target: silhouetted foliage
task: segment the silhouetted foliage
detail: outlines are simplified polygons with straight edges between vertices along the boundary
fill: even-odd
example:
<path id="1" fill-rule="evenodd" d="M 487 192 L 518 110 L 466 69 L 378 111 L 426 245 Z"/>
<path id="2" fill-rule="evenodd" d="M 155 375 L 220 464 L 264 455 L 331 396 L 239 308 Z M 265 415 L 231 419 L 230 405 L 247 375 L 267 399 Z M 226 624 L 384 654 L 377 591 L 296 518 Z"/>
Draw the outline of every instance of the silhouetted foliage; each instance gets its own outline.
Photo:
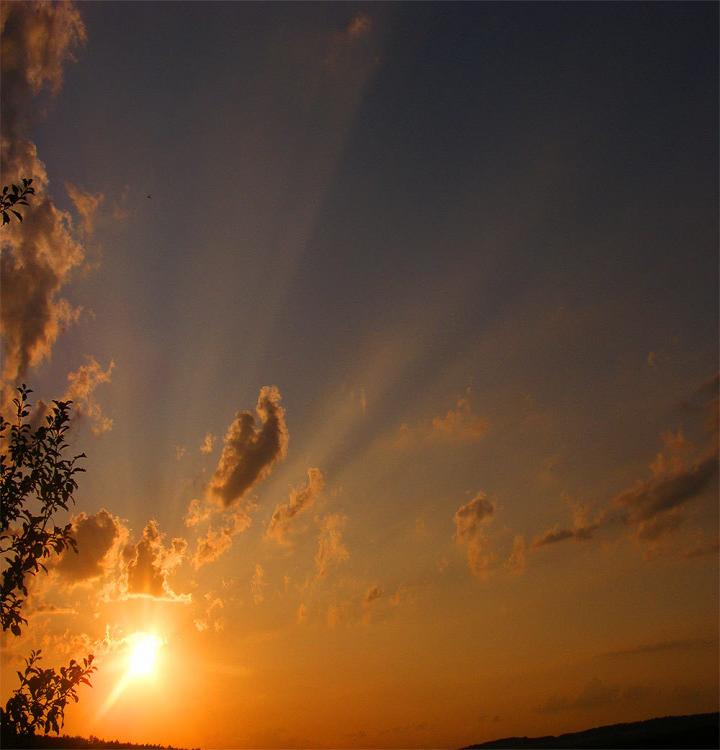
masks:
<path id="1" fill-rule="evenodd" d="M 9 747 L 19 750 L 24 750 L 28 748 L 51 748 L 55 749 L 66 748 L 70 750 L 77 750 L 81 748 L 104 748 L 116 750 L 182 750 L 173 746 L 166 746 L 148 743 L 140 744 L 115 740 L 104 740 L 92 735 L 88 738 L 64 735 L 56 737 L 42 736 L 29 736 L 21 737 L 4 734 L 2 738 L 2 747 Z"/>
<path id="2" fill-rule="evenodd" d="M 21 213 L 13 207 L 22 205 L 28 206 L 27 196 L 35 194 L 35 190 L 32 186 L 33 178 L 23 178 L 20 185 L 14 184 L 7 186 L 3 186 L 0 198 L 0 209 L 2 216 L 2 225 L 10 224 L 10 214 L 12 214 L 22 223 L 23 217 Z"/>
<path id="3" fill-rule="evenodd" d="M 28 398 L 32 391 L 24 384 L 17 389 L 19 396 L 13 400 L 16 410 L 16 422 L 12 424 L 0 415 L 0 442 L 4 449 L 0 457 L 0 559 L 2 563 L 2 579 L 0 585 L 0 620 L 3 630 L 18 636 L 28 620 L 20 613 L 28 595 L 27 578 L 47 569 L 44 560 L 69 548 L 77 552 L 76 542 L 71 533 L 72 525 L 58 526 L 51 521 L 57 512 L 68 510 L 77 488 L 76 474 L 85 470 L 76 464 L 85 454 L 67 458 L 66 434 L 70 425 L 70 401 L 55 401 L 43 423 L 34 428 L 27 420 L 32 409 Z M 74 660 L 59 670 L 37 666 L 42 654 L 39 650 L 31 652 L 23 672 L 17 672 L 20 684 L 0 713 L 3 746 L 13 746 L 7 738 L 30 737 L 37 732 L 58 732 L 64 723 L 65 707 L 70 700 L 78 702 L 77 688 L 81 683 L 90 686 L 89 676 L 95 671 L 91 654 L 80 663 Z"/>
<path id="4" fill-rule="evenodd" d="M 17 735 L 34 735 L 38 729 L 46 734 L 52 731 L 59 733 L 60 728 L 64 723 L 65 708 L 69 700 L 78 701 L 77 688 L 81 683 L 90 686 L 89 677 L 95 669 L 92 665 L 93 655 L 84 658 L 82 664 L 72 659 L 67 667 L 61 667 L 59 675 L 54 669 L 44 669 L 36 665 L 41 659 L 41 650 L 33 651 L 26 661 L 25 673 L 17 672 L 21 683 L 8 701 L 2 716 L 3 722 L 11 725 Z"/>
<path id="5" fill-rule="evenodd" d="M 26 577 L 47 569 L 42 560 L 69 547 L 76 551 L 76 542 L 72 536 L 70 523 L 62 527 L 53 524 L 49 527 L 52 518 L 59 510 L 68 510 L 69 503 L 74 503 L 73 492 L 77 489 L 76 474 L 85 470 L 75 464 L 86 455 L 81 453 L 70 459 L 63 457 L 68 446 L 65 437 L 70 421 L 69 410 L 71 402 L 56 401 L 44 424 L 33 430 L 26 420 L 32 410 L 27 397 L 32 391 L 23 384 L 18 389 L 19 397 L 12 400 L 16 407 L 16 422 L 12 425 L 0 414 L 0 441 L 4 442 L 9 428 L 8 448 L 0 457 L 0 552 L 4 569 L 0 589 L 0 620 L 3 630 L 10 630 L 15 636 L 20 635 L 22 625 L 28 622 L 20 613 L 27 594 Z"/>

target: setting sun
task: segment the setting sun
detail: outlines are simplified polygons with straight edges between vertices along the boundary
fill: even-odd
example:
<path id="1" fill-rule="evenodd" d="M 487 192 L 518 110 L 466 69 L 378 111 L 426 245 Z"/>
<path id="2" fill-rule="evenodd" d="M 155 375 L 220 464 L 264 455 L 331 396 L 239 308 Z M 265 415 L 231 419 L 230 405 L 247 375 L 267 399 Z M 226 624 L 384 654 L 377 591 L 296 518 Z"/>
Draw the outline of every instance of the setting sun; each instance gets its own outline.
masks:
<path id="1" fill-rule="evenodd" d="M 153 634 L 141 633 L 137 633 L 132 637 L 128 666 L 128 675 L 131 677 L 144 677 L 152 675 L 156 669 L 158 653 L 164 642 L 157 636 Z"/>

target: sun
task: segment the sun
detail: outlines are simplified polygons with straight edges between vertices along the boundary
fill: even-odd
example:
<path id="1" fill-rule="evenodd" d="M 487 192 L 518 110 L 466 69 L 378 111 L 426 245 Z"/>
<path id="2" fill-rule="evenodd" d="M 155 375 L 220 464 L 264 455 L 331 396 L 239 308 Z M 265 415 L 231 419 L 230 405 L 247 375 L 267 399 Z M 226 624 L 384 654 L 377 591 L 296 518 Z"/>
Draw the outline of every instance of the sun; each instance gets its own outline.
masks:
<path id="1" fill-rule="evenodd" d="M 152 676 L 156 670 L 160 648 L 163 646 L 163 640 L 156 635 L 148 633 L 136 633 L 131 638 L 131 646 L 129 656 L 127 673 L 129 677 L 139 678 Z"/>

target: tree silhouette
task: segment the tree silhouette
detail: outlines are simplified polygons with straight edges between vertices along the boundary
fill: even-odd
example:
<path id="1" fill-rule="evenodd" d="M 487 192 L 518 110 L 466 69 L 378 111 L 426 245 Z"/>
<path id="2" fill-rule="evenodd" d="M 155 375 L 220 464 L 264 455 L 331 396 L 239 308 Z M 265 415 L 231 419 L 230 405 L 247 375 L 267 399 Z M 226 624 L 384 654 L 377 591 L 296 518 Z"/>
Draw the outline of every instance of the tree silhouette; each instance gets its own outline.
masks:
<path id="1" fill-rule="evenodd" d="M 0 212 L 2 216 L 2 225 L 4 226 L 10 222 L 10 214 L 12 214 L 22 223 L 23 217 L 19 211 L 13 207 L 21 205 L 28 206 L 27 196 L 36 194 L 32 186 L 33 178 L 23 178 L 20 185 L 12 184 L 9 186 L 3 186 L 0 198 Z"/>
<path id="2" fill-rule="evenodd" d="M 72 524 L 58 526 L 52 520 L 58 512 L 65 511 L 75 502 L 73 493 L 77 488 L 76 474 L 85 470 L 77 465 L 85 454 L 66 457 L 68 445 L 65 439 L 70 425 L 70 401 L 55 401 L 39 427 L 27 422 L 31 412 L 30 389 L 24 384 L 17 388 L 18 397 L 12 400 L 16 411 L 14 424 L 0 415 L 0 567 L 0 623 L 3 629 L 19 637 L 28 620 L 21 614 L 28 595 L 28 577 L 37 575 L 42 570 L 47 573 L 46 563 L 50 557 L 71 549 L 77 553 L 77 544 L 72 535 Z M 64 722 L 65 708 L 69 700 L 78 701 L 77 688 L 80 684 L 90 685 L 89 677 L 95 670 L 92 654 L 84 658 L 81 664 L 74 660 L 59 670 L 38 667 L 42 653 L 33 650 L 26 661 L 24 673 L 17 672 L 21 684 L 0 711 L 0 732 L 3 746 L 12 746 L 13 737 L 34 735 L 38 730 L 46 734 L 52 731 L 58 733 Z M 22 222 L 22 216 L 13 206 L 28 205 L 27 196 L 33 194 L 32 179 L 24 178 L 21 186 L 3 187 L 0 199 L 3 226 L 10 223 L 10 213 Z"/>

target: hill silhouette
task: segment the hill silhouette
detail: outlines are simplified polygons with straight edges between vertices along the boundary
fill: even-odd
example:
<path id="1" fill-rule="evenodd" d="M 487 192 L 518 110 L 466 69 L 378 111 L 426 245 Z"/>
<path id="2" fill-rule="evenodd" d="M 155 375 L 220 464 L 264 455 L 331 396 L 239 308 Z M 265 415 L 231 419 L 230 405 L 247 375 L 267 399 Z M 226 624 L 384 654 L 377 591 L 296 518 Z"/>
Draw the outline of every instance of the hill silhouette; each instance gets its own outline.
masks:
<path id="1" fill-rule="evenodd" d="M 720 712 L 682 716 L 670 716 L 629 723 L 608 725 L 556 736 L 531 737 L 510 737 L 468 746 L 462 750 L 474 750 L 478 748 L 592 748 L 600 749 L 673 748 L 681 749 L 710 748 L 716 749 L 720 747 Z"/>

